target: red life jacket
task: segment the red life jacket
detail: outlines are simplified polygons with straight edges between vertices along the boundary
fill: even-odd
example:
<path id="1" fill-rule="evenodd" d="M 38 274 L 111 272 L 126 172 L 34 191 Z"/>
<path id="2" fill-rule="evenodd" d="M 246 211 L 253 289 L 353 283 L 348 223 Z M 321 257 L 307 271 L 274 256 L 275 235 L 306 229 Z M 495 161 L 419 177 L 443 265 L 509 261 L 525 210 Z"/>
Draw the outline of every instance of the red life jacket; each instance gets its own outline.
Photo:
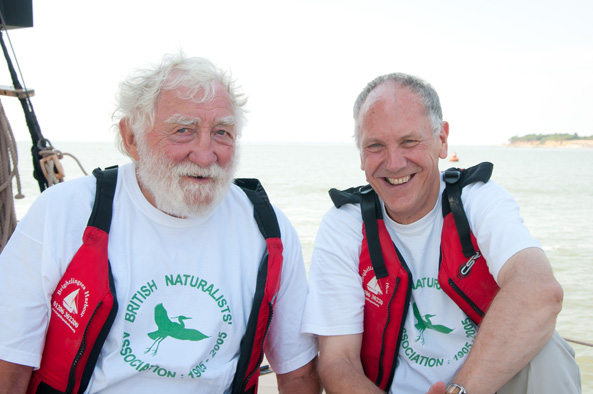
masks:
<path id="1" fill-rule="evenodd" d="M 363 239 L 360 256 L 359 269 L 365 294 L 364 321 L 364 330 L 361 349 L 361 359 L 366 376 L 382 389 L 387 390 L 391 385 L 394 375 L 412 288 L 412 278 L 406 263 L 391 238 L 384 223 L 381 206 L 374 190 L 368 186 L 340 191 L 333 189 L 329 192 L 336 207 L 349 203 L 360 203 L 363 220 Z M 470 230 L 461 199 L 461 191 L 464 186 L 479 181 L 488 182 L 492 171 L 492 163 L 483 163 L 467 170 L 451 169 L 445 171 L 444 178 L 447 185 L 442 197 L 444 219 L 441 240 L 441 256 L 438 279 L 442 289 L 476 324 L 480 324 L 483 317 L 499 288 L 489 271 L 485 260 L 479 251 L 476 240 Z"/>
<path id="2" fill-rule="evenodd" d="M 93 210 L 83 236 L 83 244 L 75 255 L 57 286 L 52 298 L 52 314 L 47 333 L 40 369 L 34 372 L 27 392 L 40 394 L 83 393 L 87 388 L 99 354 L 117 313 L 117 302 L 113 279 L 108 258 L 108 235 L 111 223 L 113 199 L 117 181 L 117 166 L 102 171 L 98 168 L 92 173 L 97 179 L 97 189 Z M 273 309 L 280 284 L 283 259 L 279 225 L 274 211 L 263 188 L 257 179 L 236 179 L 235 183 L 245 192 L 254 206 L 254 216 L 260 230 L 266 241 L 267 249 L 259 265 L 253 305 L 249 318 L 246 331 L 241 341 L 239 361 L 232 385 L 232 393 L 256 393 L 267 333 L 273 316 Z"/>

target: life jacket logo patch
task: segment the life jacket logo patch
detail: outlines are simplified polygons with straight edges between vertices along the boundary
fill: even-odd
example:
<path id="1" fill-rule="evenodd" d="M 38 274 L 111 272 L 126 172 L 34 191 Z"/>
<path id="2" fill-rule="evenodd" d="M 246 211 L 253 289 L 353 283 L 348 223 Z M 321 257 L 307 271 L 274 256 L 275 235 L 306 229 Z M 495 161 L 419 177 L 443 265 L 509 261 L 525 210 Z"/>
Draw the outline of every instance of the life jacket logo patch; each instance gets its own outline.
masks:
<path id="1" fill-rule="evenodd" d="M 383 293 L 379 285 L 375 276 L 373 276 L 371 280 L 367 283 L 367 289 L 372 293 L 378 295 L 382 295 Z"/>
<path id="2" fill-rule="evenodd" d="M 77 307 L 78 299 L 78 295 L 80 291 L 80 289 L 76 289 L 71 293 L 67 296 L 65 298 L 62 303 L 65 308 L 71 313 L 79 314 L 78 313 L 78 305 Z"/>
<path id="3" fill-rule="evenodd" d="M 52 311 L 55 316 L 65 323 L 70 330 L 75 333 L 81 324 L 81 320 L 86 314 L 89 303 L 89 297 L 90 293 L 84 283 L 78 279 L 74 278 L 63 281 L 52 297 Z"/>
<path id="4" fill-rule="evenodd" d="M 387 302 L 386 298 L 390 288 L 389 281 L 383 279 L 381 284 L 374 275 L 373 276 L 374 272 L 371 267 L 369 270 L 365 270 L 362 277 L 363 281 L 363 287 L 365 295 L 367 302 L 377 307 L 381 307 L 385 302 Z"/>

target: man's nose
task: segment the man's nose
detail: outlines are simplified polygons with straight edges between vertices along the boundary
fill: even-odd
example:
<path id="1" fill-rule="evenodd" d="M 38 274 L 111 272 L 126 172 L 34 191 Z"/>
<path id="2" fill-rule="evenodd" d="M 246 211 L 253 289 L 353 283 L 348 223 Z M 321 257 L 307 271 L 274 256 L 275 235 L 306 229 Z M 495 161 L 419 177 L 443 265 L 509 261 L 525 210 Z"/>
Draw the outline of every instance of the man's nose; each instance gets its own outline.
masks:
<path id="1" fill-rule="evenodd" d="M 403 149 L 398 146 L 393 146 L 388 148 L 387 153 L 386 161 L 388 169 L 392 171 L 396 171 L 406 166 L 406 161 L 404 149 Z"/>
<path id="2" fill-rule="evenodd" d="M 192 142 L 191 149 L 189 155 L 189 160 L 194 163 L 199 165 L 202 167 L 208 167 L 217 161 L 217 157 L 214 151 L 214 144 L 209 132 L 205 131 L 200 131 L 197 136 Z"/>

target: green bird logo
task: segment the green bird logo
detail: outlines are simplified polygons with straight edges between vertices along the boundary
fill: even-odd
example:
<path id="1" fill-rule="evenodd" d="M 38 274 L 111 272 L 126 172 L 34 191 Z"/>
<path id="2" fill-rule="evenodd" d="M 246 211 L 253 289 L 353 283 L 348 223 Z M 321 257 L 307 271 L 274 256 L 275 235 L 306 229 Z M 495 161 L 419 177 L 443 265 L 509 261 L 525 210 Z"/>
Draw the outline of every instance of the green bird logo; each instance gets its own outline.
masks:
<path id="1" fill-rule="evenodd" d="M 430 319 L 437 315 L 427 314 L 422 317 L 415 302 L 412 304 L 413 308 L 413 312 L 417 322 L 415 325 L 416 329 L 419 331 L 419 335 L 416 339 L 416 342 L 421 341 L 421 344 L 424 345 L 424 334 L 425 330 L 430 329 L 444 334 L 448 334 L 454 330 L 445 326 L 433 324 Z"/>
<path id="2" fill-rule="evenodd" d="M 188 320 L 192 318 L 181 315 L 173 318 L 179 321 L 175 322 L 170 319 L 167 312 L 162 303 L 155 306 L 155 322 L 158 328 L 158 330 L 151 332 L 147 334 L 149 338 L 154 340 L 153 344 L 148 348 L 146 349 L 145 353 L 151 352 L 153 356 L 157 354 L 160 344 L 165 338 L 169 337 L 180 340 L 199 341 L 209 337 L 197 330 L 193 329 L 185 328 L 184 320 Z"/>

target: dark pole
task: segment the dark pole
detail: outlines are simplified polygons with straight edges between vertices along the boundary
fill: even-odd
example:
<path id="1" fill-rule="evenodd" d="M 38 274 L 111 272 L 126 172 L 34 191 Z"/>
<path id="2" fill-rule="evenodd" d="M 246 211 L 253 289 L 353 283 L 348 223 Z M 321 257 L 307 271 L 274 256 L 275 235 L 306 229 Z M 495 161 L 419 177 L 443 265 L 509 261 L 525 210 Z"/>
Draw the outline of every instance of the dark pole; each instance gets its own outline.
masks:
<path id="1" fill-rule="evenodd" d="M 40 162 L 40 157 L 39 153 L 41 149 L 48 147 L 49 141 L 44 138 L 42 134 L 29 96 L 26 93 L 26 97 L 19 97 L 19 100 L 23 109 L 26 121 L 32 140 L 32 146 L 31 150 L 34 170 L 33 173 L 34 178 L 38 181 L 40 191 L 44 190 L 49 186 L 43 173 Z M 2 31 L 0 29 L 0 44 L 10 72 L 14 88 L 23 90 L 19 80 L 4 42 Z"/>

